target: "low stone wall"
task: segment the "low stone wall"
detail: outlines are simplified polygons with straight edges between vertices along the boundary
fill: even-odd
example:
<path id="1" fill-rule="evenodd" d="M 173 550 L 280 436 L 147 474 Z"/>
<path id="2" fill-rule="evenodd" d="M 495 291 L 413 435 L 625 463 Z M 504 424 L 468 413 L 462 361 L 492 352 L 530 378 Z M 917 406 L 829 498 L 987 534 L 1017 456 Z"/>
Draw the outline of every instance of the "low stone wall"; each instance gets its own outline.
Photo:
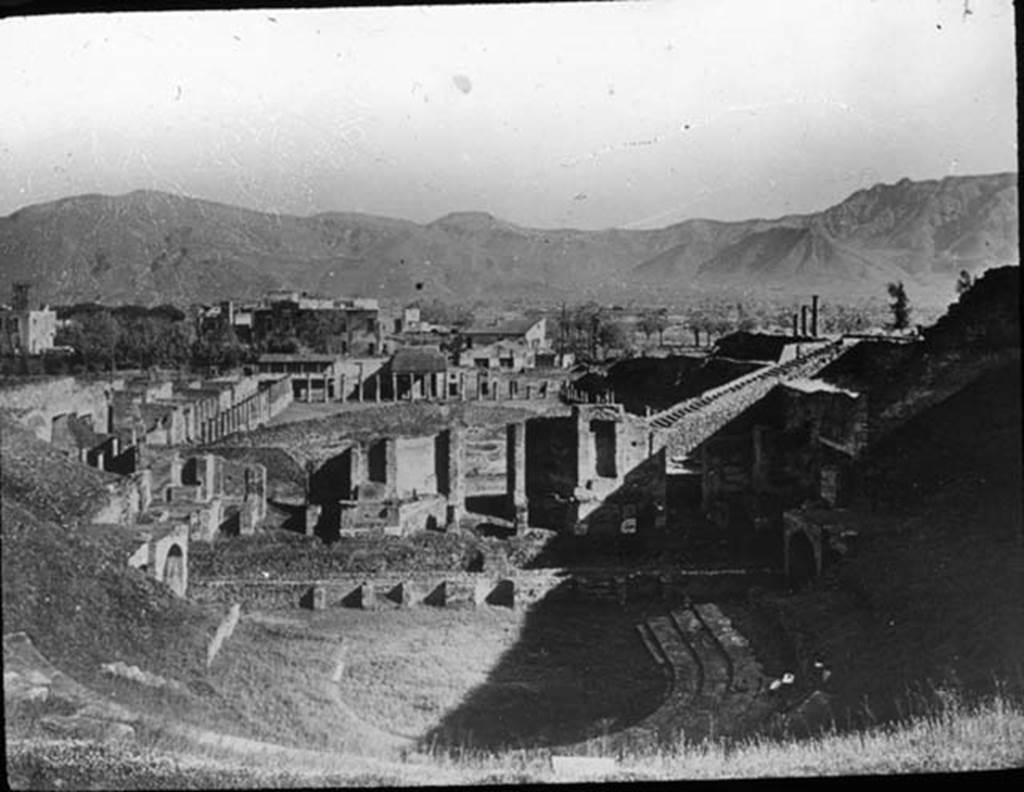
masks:
<path id="1" fill-rule="evenodd" d="M 223 604 L 241 602 L 249 610 L 267 609 L 352 607 L 370 609 L 379 607 L 502 605 L 509 607 L 525 607 L 545 599 L 567 599 L 622 604 L 647 600 L 681 601 L 687 599 L 699 601 L 741 596 L 753 586 L 766 586 L 778 582 L 779 574 L 773 571 L 721 570 L 701 570 L 639 571 L 631 573 L 594 570 L 571 572 L 561 569 L 519 570 L 505 576 L 497 576 L 491 573 L 429 572 L 410 574 L 339 575 L 328 579 L 285 580 L 244 579 L 191 581 L 190 597 L 197 602 Z"/>

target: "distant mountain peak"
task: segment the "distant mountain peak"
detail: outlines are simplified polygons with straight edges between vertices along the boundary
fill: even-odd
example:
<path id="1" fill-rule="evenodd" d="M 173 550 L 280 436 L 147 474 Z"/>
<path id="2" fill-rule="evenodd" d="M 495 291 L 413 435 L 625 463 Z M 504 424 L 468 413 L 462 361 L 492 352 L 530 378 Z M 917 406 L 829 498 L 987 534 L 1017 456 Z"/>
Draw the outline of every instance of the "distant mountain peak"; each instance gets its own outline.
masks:
<path id="1" fill-rule="evenodd" d="M 873 185 L 818 213 L 728 222 L 696 219 L 653 230 L 610 229 L 590 230 L 522 228 L 483 211 L 456 211 L 426 224 L 351 212 L 327 212 L 304 217 L 269 213 L 148 189 L 117 196 L 77 196 L 24 208 L 0 221 L 0 301 L 6 297 L 13 281 L 30 280 L 38 284 L 32 299 L 57 303 L 101 297 L 105 302 L 181 303 L 252 297 L 280 287 L 339 295 L 408 298 L 422 295 L 416 285 L 427 283 L 433 295 L 446 299 L 522 299 L 535 304 L 556 299 L 645 299 L 696 290 L 739 289 L 753 291 L 883 294 L 887 280 L 905 280 L 914 300 L 928 287 L 948 299 L 960 269 L 975 273 L 1019 259 L 1017 174 L 1003 173 Z"/>

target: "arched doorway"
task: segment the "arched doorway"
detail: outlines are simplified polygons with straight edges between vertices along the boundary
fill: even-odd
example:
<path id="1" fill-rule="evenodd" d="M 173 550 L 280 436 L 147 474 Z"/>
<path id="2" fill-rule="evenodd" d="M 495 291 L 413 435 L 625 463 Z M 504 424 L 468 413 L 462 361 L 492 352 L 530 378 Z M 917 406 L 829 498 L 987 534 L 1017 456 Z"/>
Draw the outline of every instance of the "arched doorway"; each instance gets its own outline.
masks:
<path id="1" fill-rule="evenodd" d="M 169 549 L 166 559 L 164 568 L 163 581 L 174 593 L 180 596 L 184 596 L 185 590 L 185 563 L 184 554 L 180 546 L 176 544 Z"/>
<path id="2" fill-rule="evenodd" d="M 816 576 L 816 565 L 814 548 L 808 536 L 802 531 L 797 531 L 790 536 L 787 549 L 788 555 L 788 580 L 790 585 L 797 590 L 809 584 Z"/>

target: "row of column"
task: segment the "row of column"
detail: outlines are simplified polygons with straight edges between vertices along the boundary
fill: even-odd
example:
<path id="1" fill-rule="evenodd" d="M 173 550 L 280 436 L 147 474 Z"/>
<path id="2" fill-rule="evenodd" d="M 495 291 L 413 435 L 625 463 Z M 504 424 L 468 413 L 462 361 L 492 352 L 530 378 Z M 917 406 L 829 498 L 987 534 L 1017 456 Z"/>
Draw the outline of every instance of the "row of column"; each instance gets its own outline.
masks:
<path id="1" fill-rule="evenodd" d="M 567 385 L 564 391 L 566 399 L 570 402 L 577 403 L 612 404 L 617 404 L 615 390 L 611 390 L 601 393 L 592 393 L 575 387 L 571 385 Z"/>
<path id="2" fill-rule="evenodd" d="M 469 399 L 482 400 L 521 399 L 546 398 L 551 385 L 547 382 L 537 383 L 515 379 L 505 381 L 478 375 L 474 378 L 464 372 L 459 372 L 457 380 L 449 380 L 447 372 L 434 372 L 420 375 L 412 374 L 400 374 L 392 372 L 388 375 L 379 372 L 374 379 L 373 396 L 365 394 L 365 383 L 361 375 L 357 375 L 355 393 L 357 402 L 372 401 L 377 402 L 390 401 L 443 400 L 453 399 L 464 401 Z M 339 392 L 342 400 L 347 400 L 346 376 L 339 375 Z M 390 398 L 384 398 L 384 383 L 390 384 Z M 400 388 L 403 384 L 408 386 L 404 394 L 400 395 Z M 449 392 L 453 385 L 455 393 Z"/>
<path id="3" fill-rule="evenodd" d="M 265 391 L 259 391 L 254 395 L 226 410 L 221 411 L 211 418 L 201 422 L 199 429 L 199 443 L 208 444 L 234 432 L 243 430 L 248 431 L 270 419 L 269 393 Z"/>

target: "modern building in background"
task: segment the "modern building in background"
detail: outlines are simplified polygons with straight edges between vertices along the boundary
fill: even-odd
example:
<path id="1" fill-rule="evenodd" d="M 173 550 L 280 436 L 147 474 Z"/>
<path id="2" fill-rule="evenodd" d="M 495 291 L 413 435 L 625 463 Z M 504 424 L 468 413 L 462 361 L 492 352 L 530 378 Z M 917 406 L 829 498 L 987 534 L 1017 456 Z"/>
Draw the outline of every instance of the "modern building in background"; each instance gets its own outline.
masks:
<path id="1" fill-rule="evenodd" d="M 324 298 L 297 291 L 278 290 L 270 292 L 260 301 L 253 303 L 237 303 L 233 301 L 224 301 L 201 312 L 199 319 L 202 328 L 231 327 L 241 342 L 259 344 L 275 338 L 282 339 L 299 337 L 303 331 L 315 326 L 325 338 L 330 354 L 372 356 L 383 354 L 383 331 L 378 300 L 369 298 Z"/>
<path id="2" fill-rule="evenodd" d="M 57 319 L 56 312 L 43 305 L 33 311 L 30 301 L 30 285 L 25 283 L 14 283 L 11 306 L 0 306 L 0 354 L 17 354 L 38 355 L 52 349 L 57 331 Z"/>

